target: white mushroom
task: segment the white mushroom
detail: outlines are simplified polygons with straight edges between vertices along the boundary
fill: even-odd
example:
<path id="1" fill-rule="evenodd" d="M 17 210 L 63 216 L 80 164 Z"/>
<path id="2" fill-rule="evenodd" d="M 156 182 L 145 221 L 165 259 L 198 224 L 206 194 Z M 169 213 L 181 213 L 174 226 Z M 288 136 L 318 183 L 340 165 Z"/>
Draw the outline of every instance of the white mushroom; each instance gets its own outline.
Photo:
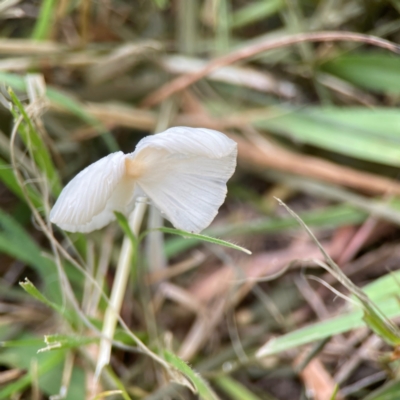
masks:
<path id="1" fill-rule="evenodd" d="M 50 220 L 65 230 L 73 232 L 89 232 L 103 227 L 115 219 L 114 210 L 129 215 L 129 224 L 134 235 L 138 235 L 141 223 L 146 207 L 146 197 L 150 199 L 162 213 L 176 228 L 197 233 L 204 229 L 212 222 L 225 198 L 227 190 L 226 183 L 236 168 L 237 144 L 222 133 L 212 130 L 201 128 L 175 127 L 162 133 L 146 137 L 139 142 L 134 153 L 128 154 L 117 152 L 109 155 L 94 163 L 79 173 L 63 190 L 50 214 Z M 105 314 L 95 376 L 99 377 L 104 366 L 110 362 L 111 346 L 128 279 L 133 248 L 129 237 L 124 237 L 108 307 Z"/>
<path id="2" fill-rule="evenodd" d="M 226 196 L 226 182 L 232 175 L 236 167 L 237 147 L 235 142 L 220 132 L 203 128 L 175 127 L 158 134 L 149 136 L 141 140 L 132 154 L 117 152 L 109 155 L 90 165 L 69 182 L 60 195 L 50 214 L 50 221 L 67 231 L 74 232 L 89 232 L 103 227 L 115 219 L 114 210 L 128 215 L 132 212 L 137 195 L 146 195 L 176 228 L 197 233 L 207 227 L 215 217 Z"/>

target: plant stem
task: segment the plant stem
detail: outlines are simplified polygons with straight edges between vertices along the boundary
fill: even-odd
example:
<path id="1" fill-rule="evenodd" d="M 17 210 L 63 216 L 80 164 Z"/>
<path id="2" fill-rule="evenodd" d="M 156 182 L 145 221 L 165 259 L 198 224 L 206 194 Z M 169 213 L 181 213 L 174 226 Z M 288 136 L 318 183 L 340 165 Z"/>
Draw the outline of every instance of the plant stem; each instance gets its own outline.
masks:
<path id="1" fill-rule="evenodd" d="M 96 379 L 98 379 L 104 366 L 109 364 L 111 352 L 112 342 L 119 314 L 124 296 L 131 267 L 131 263 L 133 251 L 132 243 L 129 237 L 125 236 L 123 242 L 115 277 L 111 293 L 110 301 L 105 314 L 102 332 L 103 336 L 100 342 L 100 347 L 98 360 L 95 375 Z M 139 197 L 136 201 L 135 208 L 129 218 L 129 226 L 133 233 L 137 238 L 147 205 L 147 197 Z"/>

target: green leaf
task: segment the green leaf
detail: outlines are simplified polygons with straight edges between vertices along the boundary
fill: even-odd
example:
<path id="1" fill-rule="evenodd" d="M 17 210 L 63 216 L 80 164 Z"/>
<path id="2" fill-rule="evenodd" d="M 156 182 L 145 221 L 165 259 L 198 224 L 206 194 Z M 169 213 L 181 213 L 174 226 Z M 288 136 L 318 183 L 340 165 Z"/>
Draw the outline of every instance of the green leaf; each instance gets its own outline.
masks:
<path id="1" fill-rule="evenodd" d="M 183 236 L 183 237 L 191 239 L 197 239 L 197 240 L 214 244 L 223 246 L 237 250 L 241 251 L 247 254 L 252 254 L 251 251 L 223 240 L 204 235 L 192 233 L 185 231 L 172 228 L 162 227 L 157 229 L 158 230 L 164 233 L 166 233 Z"/>
<path id="2" fill-rule="evenodd" d="M 206 400 L 216 400 L 218 399 L 217 395 L 213 392 L 206 381 L 197 373 L 192 370 L 187 363 L 174 354 L 168 351 L 164 351 L 164 356 L 166 361 L 176 368 L 179 372 L 185 375 L 192 382 L 198 393 L 201 399 Z"/>
<path id="3" fill-rule="evenodd" d="M 322 71 L 327 72 L 360 87 L 365 89 L 380 93 L 396 94 L 400 94 L 400 77 L 398 72 L 400 69 L 400 59 L 398 56 L 376 52 L 374 53 L 370 52 L 368 53 L 360 53 L 355 55 L 347 54 L 341 55 L 324 63 L 320 67 Z"/>
<path id="4" fill-rule="evenodd" d="M 400 167 L 400 111 L 396 108 L 376 108 L 372 109 L 353 107 L 342 108 L 338 107 L 309 107 L 301 110 L 287 109 L 276 109 L 276 113 L 267 117 L 255 117 L 253 124 L 257 127 L 271 131 L 277 134 L 291 138 L 298 142 L 308 144 L 351 157 L 396 167 Z"/>

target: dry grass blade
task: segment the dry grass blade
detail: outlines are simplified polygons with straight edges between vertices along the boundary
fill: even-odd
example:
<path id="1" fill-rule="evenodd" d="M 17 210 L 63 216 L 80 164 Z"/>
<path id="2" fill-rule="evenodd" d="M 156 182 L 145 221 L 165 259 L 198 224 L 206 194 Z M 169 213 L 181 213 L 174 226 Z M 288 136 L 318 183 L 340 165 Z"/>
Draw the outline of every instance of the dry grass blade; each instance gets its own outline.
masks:
<path id="1" fill-rule="evenodd" d="M 298 95 L 297 88 L 293 83 L 279 79 L 272 74 L 265 71 L 261 72 L 249 67 L 227 66 L 219 69 L 209 74 L 208 79 L 228 83 L 235 85 L 247 87 L 259 91 L 273 93 L 284 98 L 292 99 Z M 176 55 L 162 58 L 161 61 L 162 66 L 169 72 L 175 74 L 199 73 L 206 65 L 208 61 Z"/>
<path id="2" fill-rule="evenodd" d="M 2 39 L 0 42 L 0 53 L 9 55 L 10 54 L 20 54 L 25 55 L 29 54 L 38 55 L 47 55 L 60 53 L 65 51 L 65 47 L 56 42 L 44 41 L 38 42 L 33 40 L 19 39 Z"/>
<path id="3" fill-rule="evenodd" d="M 317 32 L 313 33 L 303 33 L 285 37 L 272 39 L 265 42 L 246 47 L 229 54 L 213 60 L 198 72 L 179 77 L 147 96 L 141 104 L 145 107 L 150 107 L 157 104 L 173 94 L 181 91 L 212 72 L 220 68 L 251 57 L 266 51 L 306 42 L 323 42 L 350 41 L 368 44 L 380 47 L 396 53 L 400 53 L 400 46 L 389 41 L 373 36 L 348 32 Z"/>
<path id="4" fill-rule="evenodd" d="M 162 50 L 162 44 L 153 40 L 150 40 L 139 43 L 129 43 L 119 47 L 106 56 L 98 59 L 96 63 L 87 69 L 86 74 L 88 82 L 92 85 L 98 85 L 105 81 L 119 76 L 123 73 L 126 72 L 145 57 L 156 53 Z"/>
<path id="5" fill-rule="evenodd" d="M 236 135 L 229 135 L 238 143 L 239 153 L 239 159 L 249 165 L 262 166 L 265 168 L 273 168 L 282 171 L 313 178 L 328 182 L 350 187 L 356 189 L 372 194 L 393 194 L 400 195 L 400 183 L 393 180 L 369 173 L 360 171 L 333 163 L 316 157 L 303 155 L 289 151 L 271 142 L 257 139 L 256 142 L 257 146 Z"/>
<path id="6" fill-rule="evenodd" d="M 119 104 L 103 104 L 89 103 L 84 109 L 90 114 L 94 116 L 108 126 L 134 127 L 136 129 L 153 130 L 156 124 L 156 117 L 155 113 L 141 110 Z M 72 136 L 72 140 L 87 140 L 100 134 L 91 128 L 88 132 L 79 132 L 73 135 Z"/>

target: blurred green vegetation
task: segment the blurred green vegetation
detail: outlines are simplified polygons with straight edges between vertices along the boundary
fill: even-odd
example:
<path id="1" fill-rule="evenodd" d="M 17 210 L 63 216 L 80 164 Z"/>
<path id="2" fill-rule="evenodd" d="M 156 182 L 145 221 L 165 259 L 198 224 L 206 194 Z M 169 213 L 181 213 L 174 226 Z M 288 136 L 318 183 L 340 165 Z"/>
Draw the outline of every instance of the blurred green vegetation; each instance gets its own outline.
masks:
<path id="1" fill-rule="evenodd" d="M 400 50 L 345 39 L 346 32 L 369 35 L 396 44 L 400 43 L 400 2 L 396 0 L 254 0 L 52 1 L 4 0 L 0 5 L 0 347 L 0 399 L 92 399 L 105 397 L 131 399 L 307 399 L 314 390 L 317 398 L 392 399 L 399 398 L 397 331 L 394 325 L 399 321 L 399 247 L 400 85 Z M 239 142 L 238 169 L 228 185 L 228 197 L 214 223 L 203 233 L 219 240 L 196 236 L 180 238 L 167 224 L 162 241 L 144 239 L 121 315 L 123 323 L 117 331 L 111 364 L 97 384 L 93 375 L 102 320 L 121 244 L 122 229 L 116 224 L 88 235 L 64 233 L 48 223 L 49 212 L 63 186 L 84 167 L 113 151 L 132 152 L 140 138 L 176 125 L 203 126 L 225 132 Z M 142 103 L 181 75 L 198 74 L 210 63 L 257 45 L 295 35 L 324 31 L 341 34 L 344 40 L 306 42 L 246 56 L 211 73 L 154 105 L 146 108 Z M 335 278 L 320 268 L 321 253 L 296 220 L 280 207 L 273 197 L 281 198 L 300 216 L 342 270 Z M 342 286 L 346 275 L 378 306 L 378 322 L 364 315 L 349 285 Z M 234 251 L 242 247 L 251 249 L 251 256 Z M 312 373 L 313 363 L 319 366 L 320 375 Z M 381 320 L 388 324 L 383 330 L 376 329 Z M 216 246 L 225 240 L 234 248 Z"/>

